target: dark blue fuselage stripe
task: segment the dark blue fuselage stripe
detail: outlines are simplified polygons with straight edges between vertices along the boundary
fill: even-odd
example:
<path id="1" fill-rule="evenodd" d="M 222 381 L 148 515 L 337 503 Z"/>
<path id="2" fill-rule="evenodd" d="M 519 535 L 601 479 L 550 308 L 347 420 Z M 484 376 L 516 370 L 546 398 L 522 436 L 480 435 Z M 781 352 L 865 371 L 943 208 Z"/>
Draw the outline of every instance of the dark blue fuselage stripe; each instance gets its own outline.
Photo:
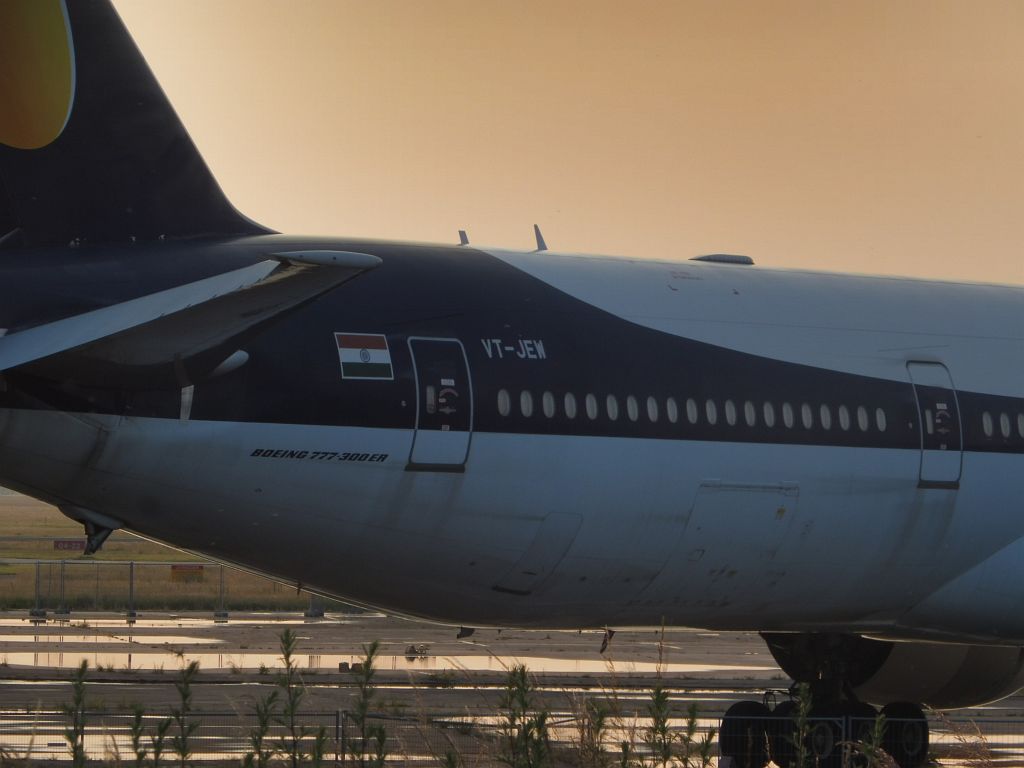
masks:
<path id="1" fill-rule="evenodd" d="M 744 353 L 638 326 L 579 300 L 491 256 L 471 249 L 341 240 L 290 239 L 270 238 L 274 249 L 328 248 L 373 253 L 384 261 L 379 268 L 267 326 L 261 334 L 241 345 L 249 354 L 249 363 L 220 377 L 196 383 L 191 419 L 206 420 L 412 429 L 415 425 L 416 393 L 407 337 L 459 338 L 465 348 L 474 387 L 474 430 L 492 433 L 566 435 L 908 449 L 921 448 L 920 418 L 912 384 L 838 372 Z M 105 260 L 88 269 L 88 260 L 77 259 L 61 270 L 40 269 L 35 284 L 26 284 L 22 268 L 6 312 L 29 313 L 35 295 L 44 319 L 62 314 L 52 301 L 57 279 L 82 307 L 121 301 L 264 257 L 267 237 L 221 249 L 184 244 L 169 245 L 150 252 L 105 250 Z M 115 387 L 90 389 L 13 372 L 7 392 L 0 392 L 0 407 L 42 408 L 178 419 L 181 411 L 178 390 L 120 391 Z M 964 450 L 1024 453 L 1024 399 L 958 391 Z M 344 379 L 333 334 L 339 331 L 387 335 L 394 379 Z M 0 328 L 32 324 L 23 318 L 7 318 L 0 302 Z M 530 394 L 533 410 L 525 417 L 521 403 L 524 391 Z M 699 414 L 691 424 L 686 402 L 692 398 Z M 597 402 L 596 418 L 587 415 L 587 395 Z M 111 284 L 121 258 L 126 279 Z M 575 417 L 565 411 L 566 394 L 575 400 Z M 618 418 L 610 418 L 608 396 L 615 397 Z M 793 427 L 785 425 L 785 403 L 793 409 Z M 804 404 L 811 411 L 812 427 L 803 427 Z M 775 424 L 766 424 L 765 403 L 770 403 Z M 493 340 L 515 351 L 497 355 Z M 151 272 L 139 258 L 160 259 Z M 845 407 L 850 426 L 844 430 L 839 407 Z M 654 398 L 658 418 L 650 417 L 648 398 Z M 708 400 L 714 402 L 715 424 L 708 419 Z M 884 412 L 885 430 L 878 429 L 877 409 Z M 862 430 L 858 408 L 865 410 L 868 428 Z M 675 401 L 676 421 L 669 420 L 670 397 Z M 822 423 L 823 405 L 832 424 L 827 430 Z M 730 400 L 736 413 L 731 425 L 726 405 Z M 502 392 L 507 393 L 508 407 L 501 413 Z M 748 424 L 748 402 L 754 410 L 753 424 Z M 59 252 L 54 260 L 65 263 L 67 252 Z M 167 269 L 169 257 L 180 269 Z"/>

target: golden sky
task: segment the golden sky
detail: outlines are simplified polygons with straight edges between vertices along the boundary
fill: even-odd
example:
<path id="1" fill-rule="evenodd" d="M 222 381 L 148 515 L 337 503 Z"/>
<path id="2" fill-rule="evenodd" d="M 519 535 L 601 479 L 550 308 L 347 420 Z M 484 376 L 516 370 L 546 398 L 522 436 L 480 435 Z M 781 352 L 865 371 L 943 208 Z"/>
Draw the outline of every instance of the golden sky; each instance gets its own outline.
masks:
<path id="1" fill-rule="evenodd" d="M 745 253 L 764 265 L 1024 283 L 1024 2 L 762 0 L 667 2 L 524 0 L 365 1 L 118 0 L 114 2 L 225 191 L 246 215 L 282 231 L 457 242 L 457 229 L 467 229 L 473 244 L 532 249 L 532 223 L 539 223 L 551 249 L 675 259 L 711 252 Z"/>

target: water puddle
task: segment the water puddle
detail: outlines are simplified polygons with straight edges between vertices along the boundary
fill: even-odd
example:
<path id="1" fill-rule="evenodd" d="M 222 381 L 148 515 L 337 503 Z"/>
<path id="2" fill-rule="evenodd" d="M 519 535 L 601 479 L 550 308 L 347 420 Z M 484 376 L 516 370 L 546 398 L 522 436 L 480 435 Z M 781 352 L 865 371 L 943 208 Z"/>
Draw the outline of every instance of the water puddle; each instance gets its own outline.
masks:
<path id="1" fill-rule="evenodd" d="M 146 645 L 188 645 L 205 644 L 214 645 L 224 643 L 223 639 L 163 634 L 125 634 L 121 635 L 96 633 L 92 634 L 74 634 L 56 631 L 47 633 L 31 634 L 0 634 L 0 643 L 84 643 L 95 644 L 116 643 Z"/>
<path id="2" fill-rule="evenodd" d="M 183 665 L 197 660 L 202 670 L 253 673 L 281 669 L 281 657 L 266 646 L 250 652 L 244 644 L 255 628 L 305 625 L 366 624 L 371 634 L 373 620 L 387 618 L 378 613 L 310 621 L 301 618 L 283 619 L 277 614 L 244 614 L 226 624 L 207 617 L 164 615 L 152 619 L 142 618 L 129 627 L 122 616 L 88 617 L 32 622 L 26 617 L 0 617 L 0 664 L 40 668 L 76 668 L 84 659 L 95 669 L 175 672 Z M 654 661 L 618 661 L 597 655 L 592 651 L 550 655 L 520 646 L 526 655 L 491 654 L 486 643 L 462 641 L 463 653 L 443 643 L 432 652 L 428 643 L 410 647 L 402 654 L 403 644 L 386 644 L 387 653 L 378 657 L 378 670 L 442 673 L 457 681 L 459 671 L 503 673 L 518 663 L 537 673 L 562 673 L 593 676 L 647 674 L 703 675 L 778 672 L 778 668 L 767 657 L 749 660 L 746 664 L 717 663 L 711 660 L 690 664 L 681 645 L 657 643 L 670 652 L 671 661 L 660 665 Z M 299 632 L 300 649 L 310 651 L 296 656 L 301 668 L 308 671 L 339 672 L 361 662 L 361 655 L 350 653 L 315 653 L 313 635 L 326 640 L 319 632 Z M 325 645 L 326 650 L 336 650 L 335 640 Z M 636 643 L 646 647 L 652 643 L 645 639 Z M 560 648 L 557 638 L 550 648 Z"/>
<path id="3" fill-rule="evenodd" d="M 368 613 L 359 615 L 358 619 L 342 618 L 330 616 L 314 619 L 302 618 L 283 618 L 278 614 L 246 614 L 238 617 L 230 616 L 227 621 L 192 616 L 184 617 L 171 616 L 156 619 L 140 617 L 131 623 L 140 628 L 199 628 L 208 627 L 268 625 L 278 626 L 315 624 L 320 625 L 346 625 L 369 619 L 387 618 L 384 614 Z M 52 617 L 44 620 L 24 618 L 0 618 L 0 627 L 19 628 L 28 626 L 49 627 L 70 627 L 82 629 L 94 627 L 107 627 L 123 629 L 128 622 L 124 617 L 111 618 L 77 617 L 70 619 L 63 618 L 59 619 Z"/>
<path id="4" fill-rule="evenodd" d="M 533 672 L 588 674 L 645 674 L 657 672 L 683 674 L 706 673 L 765 672 L 775 669 L 769 665 L 716 665 L 685 663 L 624 662 L 616 663 L 600 659 L 567 659 L 532 656 L 514 658 L 485 655 L 459 656 L 419 656 L 411 657 L 393 655 L 378 657 L 378 670 L 440 672 L 504 672 L 515 664 L 523 664 Z M 111 670 L 126 670 L 175 671 L 183 664 L 198 661 L 202 670 L 249 672 L 277 669 L 282 666 L 281 656 L 274 654 L 237 652 L 223 653 L 182 650 L 178 652 L 152 651 L 143 648 L 136 652 L 103 651 L 87 652 L 76 650 L 57 651 L 43 650 L 29 651 L 17 650 L 0 655 L 0 662 L 13 666 L 75 668 L 85 659 L 93 667 Z M 350 667 L 361 661 L 361 656 L 353 654 L 299 654 L 296 659 L 303 670 L 338 672 L 340 664 Z"/>

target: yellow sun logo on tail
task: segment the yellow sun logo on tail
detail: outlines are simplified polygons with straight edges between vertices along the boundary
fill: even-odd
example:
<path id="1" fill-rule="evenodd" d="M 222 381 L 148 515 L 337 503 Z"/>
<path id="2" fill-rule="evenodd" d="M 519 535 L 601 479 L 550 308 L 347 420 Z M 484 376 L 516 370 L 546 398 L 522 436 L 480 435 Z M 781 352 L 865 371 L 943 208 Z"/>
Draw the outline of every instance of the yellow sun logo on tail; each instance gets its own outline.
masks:
<path id="1" fill-rule="evenodd" d="M 35 149 L 46 146 L 60 135 L 70 115 L 74 94 L 74 61 L 70 29 L 63 0 L 3 0 L 0 4 L 0 143 L 21 149 Z"/>

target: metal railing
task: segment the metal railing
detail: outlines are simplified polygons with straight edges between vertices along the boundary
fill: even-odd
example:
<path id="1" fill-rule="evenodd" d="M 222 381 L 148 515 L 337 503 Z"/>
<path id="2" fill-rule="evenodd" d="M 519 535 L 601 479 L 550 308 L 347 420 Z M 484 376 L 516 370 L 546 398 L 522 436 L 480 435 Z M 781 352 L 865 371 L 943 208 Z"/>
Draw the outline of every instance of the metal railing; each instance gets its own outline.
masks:
<path id="1" fill-rule="evenodd" d="M 67 736 L 71 718 L 61 711 L 0 712 L 0 747 L 6 760 L 39 761 L 70 761 L 72 757 Z M 251 736 L 258 723 L 255 715 L 231 712 L 191 712 L 185 722 L 196 726 L 185 743 L 189 762 L 217 763 L 230 762 L 237 765 L 252 747 Z M 87 712 L 84 717 L 84 747 L 87 760 L 121 764 L 135 764 L 137 753 L 131 736 L 136 716 L 130 712 Z M 326 737 L 324 758 L 331 763 L 342 760 L 340 748 L 344 741 L 342 733 L 344 714 L 340 712 L 301 712 L 296 721 L 305 735 L 298 744 L 298 750 L 307 756 L 312 753 L 316 733 L 322 729 Z M 170 714 L 143 714 L 140 723 L 138 746 L 146 752 L 146 765 L 152 765 L 155 742 L 159 742 L 162 749 L 161 762 L 170 765 L 181 761 L 181 749 L 175 750 L 174 738 L 181 736 L 179 727 Z M 285 725 L 272 721 L 266 735 L 266 743 L 270 749 L 283 745 L 290 732 Z"/>
<path id="2" fill-rule="evenodd" d="M 0 561 L 0 610 L 27 608 L 32 617 L 38 618 L 67 616 L 75 612 L 90 611 L 119 612 L 132 619 L 139 610 L 207 610 L 219 615 L 243 609 L 312 610 L 318 605 L 322 616 L 322 602 L 318 597 L 314 604 L 308 594 L 299 596 L 293 587 L 219 564 L 199 561 L 175 561 L 95 560 L 87 558 L 48 560 L 10 558 Z"/>
<path id="3" fill-rule="evenodd" d="M 375 714 L 367 722 L 382 729 L 388 764 L 496 766 L 502 764 L 503 732 L 496 718 L 471 718 L 465 715 L 409 717 Z M 1024 720 L 930 718 L 931 742 L 924 764 L 944 766 L 1020 765 L 1024 754 Z M 65 735 L 71 718 L 59 710 L 0 711 L 0 762 L 71 762 L 71 755 Z M 253 713 L 221 711 L 195 711 L 187 716 L 197 727 L 188 739 L 189 763 L 237 765 L 252 748 L 252 735 L 259 722 Z M 329 712 L 302 712 L 295 723 L 305 735 L 296 743 L 305 765 L 311 763 L 318 732 L 321 736 L 324 763 L 353 764 L 360 750 L 361 730 L 351 712 L 340 710 Z M 83 744 L 89 759 L 110 764 L 134 764 L 136 756 L 131 738 L 133 712 L 86 712 Z M 824 738 L 816 729 L 823 727 L 831 731 L 839 750 L 826 756 L 815 756 L 809 740 L 809 765 L 842 768 L 857 765 L 853 745 L 869 724 L 849 718 L 810 718 L 806 738 Z M 643 739 L 645 723 L 642 718 L 615 724 L 605 734 L 601 745 L 609 759 L 619 757 L 623 740 L 632 739 L 635 758 L 651 760 L 650 748 Z M 554 756 L 571 765 L 578 754 L 578 722 L 571 714 L 550 719 L 550 740 Z M 791 733 L 792 722 L 770 717 L 761 719 L 761 732 L 769 735 L 763 756 L 783 766 L 793 765 L 794 755 L 772 754 L 771 738 Z M 264 741 L 276 754 L 274 762 L 286 762 L 290 730 L 277 718 L 270 723 Z M 143 715 L 141 745 L 147 752 L 146 765 L 152 765 L 153 742 L 169 713 Z M 166 727 L 162 764 L 180 764 L 181 758 L 171 744 L 178 731 L 177 722 Z M 670 730 L 681 756 L 683 725 L 676 724 Z M 720 725 L 716 720 L 700 720 L 697 737 Z M 724 765 L 716 742 L 711 766 Z M 691 753 L 691 765 L 700 765 Z M 367 752 L 376 745 L 366 744 Z"/>

